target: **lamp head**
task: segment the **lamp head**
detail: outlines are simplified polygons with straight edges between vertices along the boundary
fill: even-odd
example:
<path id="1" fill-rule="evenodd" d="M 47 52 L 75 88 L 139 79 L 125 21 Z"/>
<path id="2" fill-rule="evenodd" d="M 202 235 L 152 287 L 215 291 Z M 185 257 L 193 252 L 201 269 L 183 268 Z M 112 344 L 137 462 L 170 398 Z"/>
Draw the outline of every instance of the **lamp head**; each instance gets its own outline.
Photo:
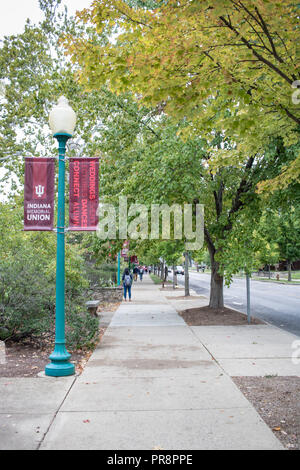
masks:
<path id="1" fill-rule="evenodd" d="M 61 96 L 58 101 L 58 104 L 54 106 L 50 113 L 49 118 L 49 124 L 53 135 L 60 134 L 67 134 L 72 137 L 76 124 L 76 115 L 74 111 L 69 104 L 68 100 L 63 96 Z"/>

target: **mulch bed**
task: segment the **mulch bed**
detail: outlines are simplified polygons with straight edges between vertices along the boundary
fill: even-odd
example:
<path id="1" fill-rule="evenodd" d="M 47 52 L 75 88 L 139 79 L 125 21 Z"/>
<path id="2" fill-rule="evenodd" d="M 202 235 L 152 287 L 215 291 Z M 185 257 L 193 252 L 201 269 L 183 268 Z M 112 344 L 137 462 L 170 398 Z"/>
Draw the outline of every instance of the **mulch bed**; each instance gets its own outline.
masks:
<path id="1" fill-rule="evenodd" d="M 5 348 L 6 350 L 6 364 L 0 364 L 0 377 L 36 377 L 39 373 L 44 371 L 46 365 L 50 362 L 49 355 L 53 352 L 54 344 L 50 347 L 41 348 L 29 343 L 7 343 Z M 76 373 L 81 373 L 82 370 L 92 351 L 86 351 L 80 350 L 78 351 L 72 352 L 71 362 L 75 364 Z"/>
<path id="2" fill-rule="evenodd" d="M 300 450 L 300 377 L 290 376 L 281 377 L 277 376 L 266 376 L 264 377 L 232 377 L 236 385 L 238 386 L 245 396 L 253 405 L 261 417 L 272 430 L 275 435 L 282 443 L 286 449 L 295 450 Z"/>
<path id="3" fill-rule="evenodd" d="M 187 309 L 179 312 L 179 313 L 186 323 L 190 326 L 215 326 L 219 325 L 224 326 L 245 325 L 248 324 L 247 319 L 247 315 L 237 311 L 225 307 L 221 309 L 212 309 L 207 306 L 203 306 L 205 307 L 200 307 Z M 264 324 L 264 322 L 258 319 L 251 317 L 251 325 Z"/>

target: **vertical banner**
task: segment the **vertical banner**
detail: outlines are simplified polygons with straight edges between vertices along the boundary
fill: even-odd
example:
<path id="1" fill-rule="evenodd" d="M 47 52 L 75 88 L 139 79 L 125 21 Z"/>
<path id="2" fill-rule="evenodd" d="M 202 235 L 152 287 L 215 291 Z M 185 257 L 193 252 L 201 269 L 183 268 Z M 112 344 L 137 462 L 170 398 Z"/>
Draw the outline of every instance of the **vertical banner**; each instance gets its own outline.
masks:
<path id="1" fill-rule="evenodd" d="M 51 158 L 45 158 L 25 157 L 25 176 L 24 199 L 24 231 L 49 231 L 53 230 L 54 214 L 54 189 L 55 167 L 55 160 Z"/>
<path id="2" fill-rule="evenodd" d="M 69 211 L 69 230 L 76 231 L 92 231 L 96 230 L 98 222 L 97 212 L 99 201 L 99 158 L 70 158 L 70 165 L 69 172 L 70 176 L 69 181 L 70 190 Z"/>
<path id="3" fill-rule="evenodd" d="M 127 240 L 125 240 L 123 244 L 121 252 L 121 256 L 125 259 L 126 258 L 128 258 L 129 248 L 129 241 Z"/>

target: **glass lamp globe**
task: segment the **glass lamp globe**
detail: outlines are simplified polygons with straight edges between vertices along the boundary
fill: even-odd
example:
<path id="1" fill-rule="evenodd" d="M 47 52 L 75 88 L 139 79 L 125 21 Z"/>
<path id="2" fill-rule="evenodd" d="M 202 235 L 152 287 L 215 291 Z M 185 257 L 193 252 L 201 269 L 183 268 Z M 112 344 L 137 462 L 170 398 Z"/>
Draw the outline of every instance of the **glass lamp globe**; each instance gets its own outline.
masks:
<path id="1" fill-rule="evenodd" d="M 60 134 L 67 134 L 71 136 L 73 135 L 76 124 L 76 114 L 69 104 L 68 100 L 63 96 L 61 96 L 58 101 L 57 105 L 54 106 L 50 113 L 49 118 L 49 124 L 53 135 Z"/>

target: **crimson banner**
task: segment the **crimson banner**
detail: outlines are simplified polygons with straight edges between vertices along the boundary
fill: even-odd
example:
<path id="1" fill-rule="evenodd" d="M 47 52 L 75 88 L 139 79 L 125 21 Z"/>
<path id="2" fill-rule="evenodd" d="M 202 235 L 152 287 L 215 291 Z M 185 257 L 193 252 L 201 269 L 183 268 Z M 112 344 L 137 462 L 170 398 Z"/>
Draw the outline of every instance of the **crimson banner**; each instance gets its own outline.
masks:
<path id="1" fill-rule="evenodd" d="M 124 259 L 124 261 L 126 257 L 128 261 L 129 245 L 129 241 L 127 240 L 125 240 L 122 247 L 121 254 L 121 255 Z"/>
<path id="2" fill-rule="evenodd" d="M 25 157 L 25 176 L 24 199 L 24 230 L 29 231 L 39 230 L 40 231 L 48 231 L 53 230 L 54 212 L 54 188 L 55 166 L 55 160 L 50 158 L 45 158 Z"/>
<path id="3" fill-rule="evenodd" d="M 99 158 L 70 158 L 70 167 L 69 172 L 70 176 L 69 181 L 70 189 L 69 212 L 69 230 L 78 231 L 91 231 L 96 230 L 98 222 L 97 210 L 99 201 Z"/>

